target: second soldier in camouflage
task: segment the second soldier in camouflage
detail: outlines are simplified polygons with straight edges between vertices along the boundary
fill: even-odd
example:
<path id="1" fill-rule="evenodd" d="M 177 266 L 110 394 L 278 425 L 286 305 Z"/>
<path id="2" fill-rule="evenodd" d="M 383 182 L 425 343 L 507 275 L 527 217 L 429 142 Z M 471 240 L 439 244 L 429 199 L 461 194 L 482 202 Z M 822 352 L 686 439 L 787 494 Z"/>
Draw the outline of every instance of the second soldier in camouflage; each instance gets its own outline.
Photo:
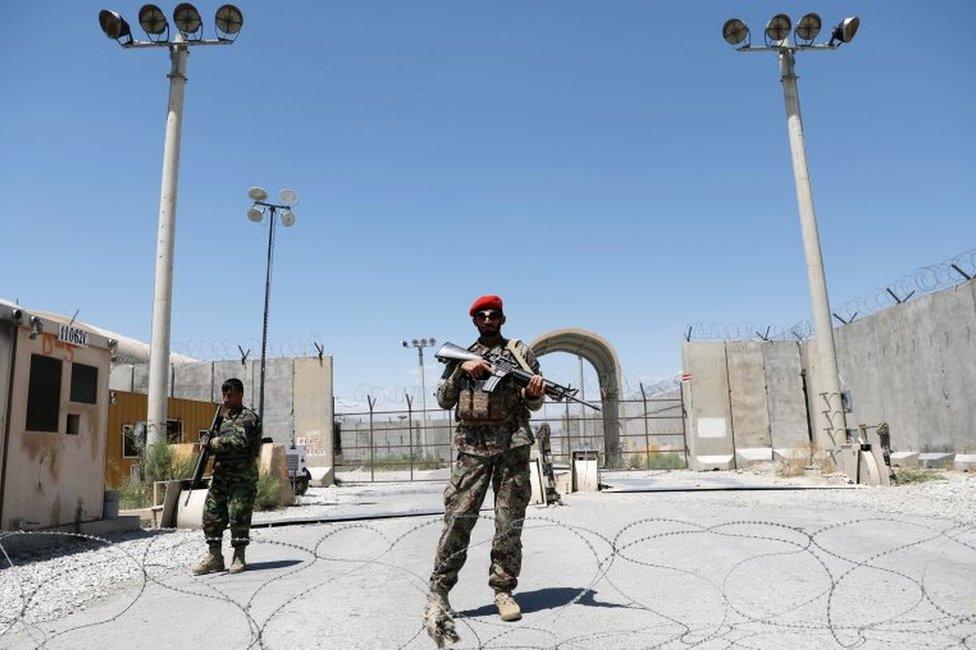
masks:
<path id="1" fill-rule="evenodd" d="M 255 412 L 243 406 L 243 383 L 238 379 L 228 379 L 222 386 L 224 408 L 219 430 L 207 443 L 214 458 L 213 474 L 204 506 L 202 525 L 208 546 L 208 554 L 192 571 L 197 575 L 224 570 L 224 562 L 221 550 L 224 529 L 229 527 L 234 554 L 229 573 L 238 573 L 245 570 L 245 549 L 249 541 L 249 532 L 254 503 L 257 493 L 258 471 L 257 459 L 260 453 L 262 435 L 260 420 Z"/>

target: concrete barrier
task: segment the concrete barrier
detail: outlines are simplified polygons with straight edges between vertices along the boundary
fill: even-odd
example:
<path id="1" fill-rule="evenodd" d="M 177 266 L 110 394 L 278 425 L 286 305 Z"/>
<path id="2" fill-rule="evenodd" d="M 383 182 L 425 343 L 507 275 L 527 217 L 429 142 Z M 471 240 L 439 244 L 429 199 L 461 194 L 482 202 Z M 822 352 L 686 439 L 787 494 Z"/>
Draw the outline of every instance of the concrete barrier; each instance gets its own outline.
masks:
<path id="1" fill-rule="evenodd" d="M 689 452 L 689 467 L 698 470 L 729 469 L 735 467 L 727 363 L 725 344 L 721 342 L 696 342 L 683 344 L 682 352 L 684 372 L 690 375 L 690 380 L 686 383 L 685 394 L 687 417 L 687 430 L 686 435 Z"/>

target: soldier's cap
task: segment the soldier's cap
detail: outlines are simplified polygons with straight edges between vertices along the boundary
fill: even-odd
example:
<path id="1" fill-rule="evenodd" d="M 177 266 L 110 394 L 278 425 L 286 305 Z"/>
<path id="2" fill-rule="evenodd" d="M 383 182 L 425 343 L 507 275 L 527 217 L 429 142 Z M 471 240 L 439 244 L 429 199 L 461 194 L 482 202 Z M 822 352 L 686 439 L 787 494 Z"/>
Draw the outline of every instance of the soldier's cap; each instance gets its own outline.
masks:
<path id="1" fill-rule="evenodd" d="M 503 310 L 503 300 L 497 295 L 483 295 L 474 301 L 469 311 L 469 315 L 474 317 L 477 312 L 484 310 L 496 310 L 500 312 Z"/>

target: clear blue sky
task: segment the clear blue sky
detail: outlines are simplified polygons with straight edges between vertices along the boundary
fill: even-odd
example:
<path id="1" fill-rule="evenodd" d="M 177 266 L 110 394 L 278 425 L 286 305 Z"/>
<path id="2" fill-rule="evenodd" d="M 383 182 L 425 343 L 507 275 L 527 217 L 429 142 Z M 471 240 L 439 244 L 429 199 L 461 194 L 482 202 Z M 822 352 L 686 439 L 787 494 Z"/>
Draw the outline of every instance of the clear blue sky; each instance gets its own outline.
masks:
<path id="1" fill-rule="evenodd" d="M 400 338 L 428 336 L 465 343 L 473 333 L 465 310 L 473 296 L 492 291 L 506 298 L 509 335 L 530 339 L 549 329 L 573 326 L 598 331 L 616 346 L 627 377 L 662 377 L 679 370 L 681 331 L 694 321 L 790 323 L 810 313 L 777 66 L 774 56 L 735 54 L 719 36 L 723 20 L 737 13 L 761 40 L 761 27 L 772 13 L 818 11 L 827 25 L 856 12 L 863 24 L 853 44 L 832 52 L 799 56 L 800 90 L 831 297 L 841 303 L 914 269 L 976 246 L 976 82 L 971 45 L 976 3 L 940 1 L 933 10 L 908 2 L 583 2 L 563 0 L 464 3 L 390 0 L 383 2 L 244 2 L 245 28 L 234 47 L 194 49 L 190 57 L 180 181 L 173 324 L 174 341 L 255 339 L 260 335 L 266 231 L 245 219 L 248 186 L 293 187 L 299 191 L 298 224 L 278 239 L 271 336 L 320 338 L 335 356 L 337 393 L 353 394 L 365 384 L 393 388 L 414 383 L 416 355 L 399 347 Z M 5 209 L 0 297 L 69 314 L 132 336 L 148 339 L 168 64 L 164 51 L 123 51 L 103 36 L 96 21 L 100 4 L 84 1 L 53 3 L 7 1 L 0 8 L 5 75 L 0 114 L 0 183 Z M 573 379 L 575 365 L 565 358 L 547 364 L 560 379 Z M 121 2 L 117 6 L 135 27 L 138 3 Z M 216 2 L 198 4 L 211 31 Z"/>

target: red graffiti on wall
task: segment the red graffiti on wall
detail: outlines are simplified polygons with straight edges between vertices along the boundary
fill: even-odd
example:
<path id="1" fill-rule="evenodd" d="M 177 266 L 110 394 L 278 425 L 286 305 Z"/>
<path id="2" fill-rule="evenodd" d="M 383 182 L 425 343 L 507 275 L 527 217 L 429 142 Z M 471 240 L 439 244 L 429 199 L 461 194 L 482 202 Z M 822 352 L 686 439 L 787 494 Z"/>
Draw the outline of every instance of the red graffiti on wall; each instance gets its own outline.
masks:
<path id="1" fill-rule="evenodd" d="M 51 356 L 55 350 L 61 350 L 64 360 L 70 363 L 73 361 L 75 346 L 58 340 L 53 334 L 47 333 L 42 333 L 42 353 L 46 356 Z"/>

